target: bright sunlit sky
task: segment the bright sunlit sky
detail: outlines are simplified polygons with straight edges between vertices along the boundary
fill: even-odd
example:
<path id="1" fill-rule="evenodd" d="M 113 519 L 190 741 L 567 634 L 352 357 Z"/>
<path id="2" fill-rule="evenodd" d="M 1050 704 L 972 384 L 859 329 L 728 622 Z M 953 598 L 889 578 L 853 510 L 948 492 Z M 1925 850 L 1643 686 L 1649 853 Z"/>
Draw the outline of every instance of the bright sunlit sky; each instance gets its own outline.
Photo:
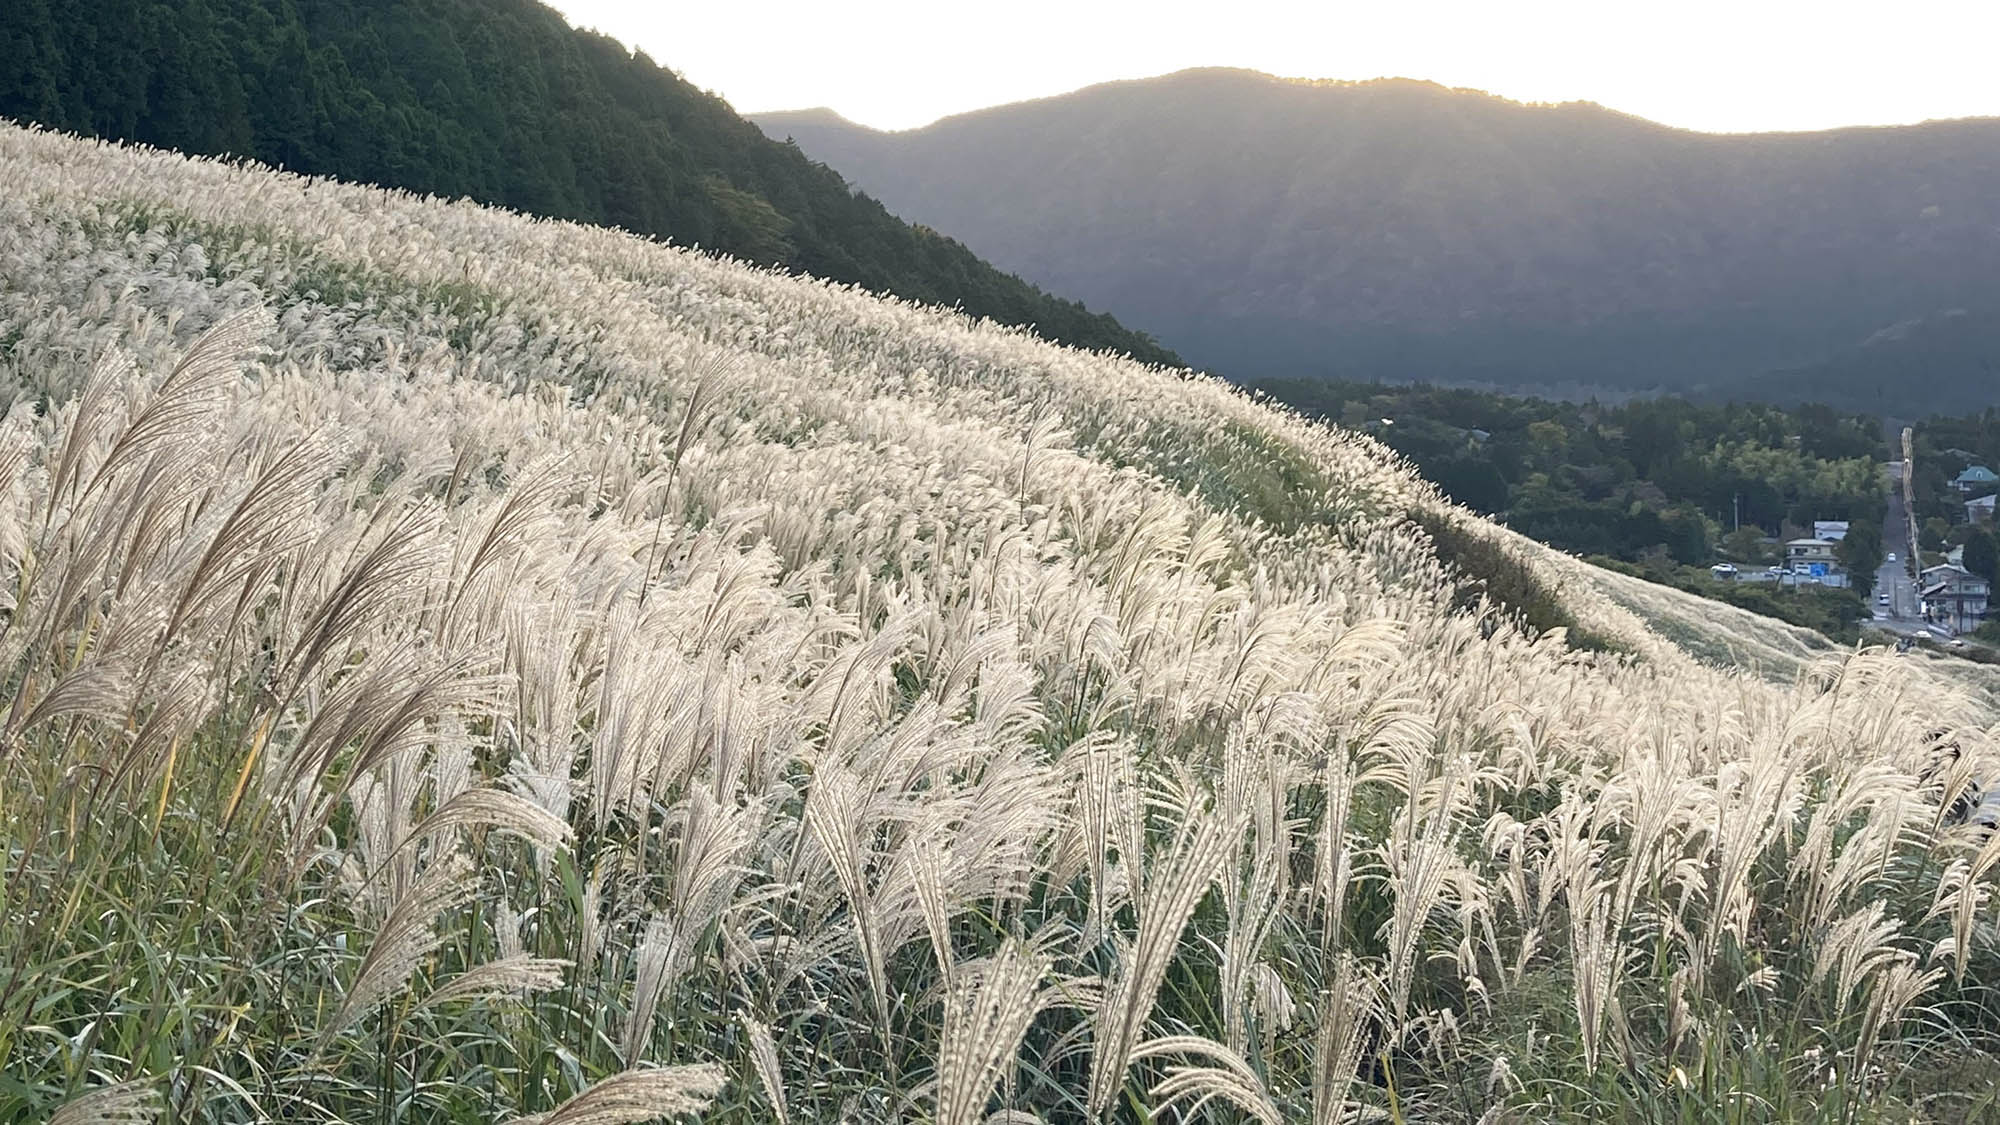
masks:
<path id="1" fill-rule="evenodd" d="M 1524 101 L 1589 100 L 1668 124 L 1710 131 L 1796 130 L 2000 113 L 2000 0 L 1868 3 L 1827 0 L 1378 0 L 1363 2 L 1054 0 L 553 0 L 573 23 L 609 34 L 729 100 L 740 113 L 827 106 L 877 128 L 912 128 L 952 113 L 1072 90 L 1095 82 L 1160 74 L 1193 66 L 1241 66 L 1291 77 L 1353 79 L 1400 75 L 1483 89 Z"/>

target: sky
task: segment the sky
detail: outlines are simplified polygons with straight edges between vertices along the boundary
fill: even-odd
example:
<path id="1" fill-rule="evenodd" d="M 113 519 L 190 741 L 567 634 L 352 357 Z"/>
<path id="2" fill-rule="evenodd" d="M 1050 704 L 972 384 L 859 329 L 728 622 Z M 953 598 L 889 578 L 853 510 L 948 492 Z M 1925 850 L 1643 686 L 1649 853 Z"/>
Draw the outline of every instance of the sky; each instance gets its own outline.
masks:
<path id="1" fill-rule="evenodd" d="M 1150 76 L 1196 66 L 1239 66 L 1289 77 L 1347 79 L 1399 76 L 1480 89 L 1524 101 L 1588 100 L 1670 125 L 1715 132 L 1812 129 L 2000 113 L 2000 0 L 1868 3 L 1839 0 L 1375 0 L 1368 2 L 1040 0 L 553 0 L 572 22 L 614 36 L 747 113 L 826 106 L 857 122 L 885 129 L 914 128 L 951 113 L 1064 92 L 1102 81 Z"/>

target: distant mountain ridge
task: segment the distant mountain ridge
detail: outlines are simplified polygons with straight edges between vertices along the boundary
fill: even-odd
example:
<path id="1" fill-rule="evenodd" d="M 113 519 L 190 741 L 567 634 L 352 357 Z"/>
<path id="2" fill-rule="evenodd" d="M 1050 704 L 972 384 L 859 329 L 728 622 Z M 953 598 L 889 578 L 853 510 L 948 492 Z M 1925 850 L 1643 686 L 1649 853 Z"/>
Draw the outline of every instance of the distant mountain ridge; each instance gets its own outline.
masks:
<path id="1" fill-rule="evenodd" d="M 2000 118 L 1797 134 L 1713 135 L 1674 129 L 1588 103 L 1533 105 L 1412 80 L 1304 83 L 1241 70 L 1193 70 L 949 117 L 920 129 L 884 134 L 822 110 L 752 115 L 759 127 L 837 169 L 898 213 L 957 237 L 1001 267 L 1153 330 L 1190 360 L 1247 380 L 1324 376 L 1478 384 L 1504 390 L 1672 391 L 1786 399 L 1824 397 L 1861 409 L 1959 410 L 2000 399 L 1979 352 L 1949 362 L 1941 400 L 1918 399 L 1891 363 L 1876 375 L 1849 369 L 1857 348 L 1881 329 L 1963 308 L 1982 318 L 2000 310 Z M 1843 373 L 1828 395 L 1818 395 L 1810 372 L 1831 363 Z"/>
<path id="2" fill-rule="evenodd" d="M 617 227 L 926 303 L 949 305 L 1079 346 L 1123 351 L 1150 362 L 1178 364 L 1176 356 L 1114 320 L 997 271 L 947 236 L 906 224 L 794 149 L 770 141 L 724 102 L 606 36 L 570 28 L 559 13 L 533 0 L 106 0 L 88 4 L 11 0 L 0 6 L 0 117 L 106 139 L 134 141 L 196 154 L 247 157 L 301 172 L 504 205 L 533 214 Z"/>

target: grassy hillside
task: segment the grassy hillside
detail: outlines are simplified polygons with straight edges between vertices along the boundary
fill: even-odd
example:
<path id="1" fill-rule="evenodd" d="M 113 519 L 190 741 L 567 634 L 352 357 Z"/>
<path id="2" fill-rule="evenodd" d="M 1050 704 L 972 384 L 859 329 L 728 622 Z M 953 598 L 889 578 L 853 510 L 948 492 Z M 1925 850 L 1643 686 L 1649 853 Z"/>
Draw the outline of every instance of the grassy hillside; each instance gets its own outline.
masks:
<path id="1" fill-rule="evenodd" d="M 1739 627 L 1730 611 L 1587 567 L 1449 507 L 1381 448 L 1202 379 L 1048 345 L 1024 333 L 586 227 L 35 133 L 0 129 L 0 372 L 15 398 L 0 424 L 0 725 L 0 1119 L 366 1122 L 625 1121 L 1235 1121 L 1974 1120 L 1991 1111 L 1996 1062 L 1991 851 L 1945 807 L 1999 768 L 1987 701 L 1886 653 L 1814 650 L 1796 633 Z"/>
<path id="2" fill-rule="evenodd" d="M 769 140 L 722 101 L 606 37 L 569 28 L 558 13 L 532 0 L 108 0 L 84 4 L 15 0 L 0 6 L 0 117 L 197 153 L 248 157 L 303 172 L 494 203 L 534 214 L 616 226 L 921 301 L 949 305 L 1082 346 L 1128 352 L 1153 363 L 1175 358 L 1144 335 L 994 269 L 947 236 L 905 224 L 794 149 Z"/>
<path id="3" fill-rule="evenodd" d="M 790 137 L 904 215 L 950 233 L 1005 268 L 1156 330 L 1192 361 L 1247 379 L 1423 380 L 1565 396 L 1656 388 L 1761 398 L 1767 373 L 1831 363 L 1835 371 L 1771 381 L 1769 395 L 1888 414 L 1960 413 L 1985 406 L 1995 389 L 1990 367 L 1941 366 L 1920 386 L 1893 353 L 1854 350 L 1881 329 L 1957 309 L 1975 310 L 1991 325 L 2000 288 L 2000 119 L 1805 134 L 1716 136 L 1671 129 L 1589 104 L 1530 105 L 1419 81 L 1305 82 L 1234 70 L 1195 70 L 964 114 L 910 132 L 873 133 L 821 111 L 758 117 L 772 137 Z"/>

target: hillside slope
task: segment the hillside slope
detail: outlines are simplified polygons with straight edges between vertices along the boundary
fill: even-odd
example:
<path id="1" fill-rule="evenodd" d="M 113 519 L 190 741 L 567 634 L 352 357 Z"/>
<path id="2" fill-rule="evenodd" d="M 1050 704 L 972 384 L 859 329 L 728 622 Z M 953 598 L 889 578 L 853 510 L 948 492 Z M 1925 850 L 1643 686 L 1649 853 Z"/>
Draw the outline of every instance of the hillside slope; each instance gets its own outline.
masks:
<path id="1" fill-rule="evenodd" d="M 2000 311 L 2000 119 L 1808 134 L 1719 136 L 1670 129 L 1588 104 L 1534 106 L 1411 80 L 1310 84 L 1245 71 L 1195 70 L 955 116 L 913 131 L 879 134 L 822 111 L 756 117 L 773 138 L 790 138 L 904 215 L 952 234 L 1005 268 L 1157 330 L 1191 360 L 1237 376 L 1417 380 L 1553 393 L 1666 389 L 1758 398 L 1763 373 L 1826 361 L 1888 326 L 1955 308 Z M 1971 370 L 1918 391 L 1894 368 L 1824 386 L 1837 405 L 1880 410 L 1879 392 L 1907 411 L 1976 409 L 2000 392 L 1989 373 Z"/>
<path id="2" fill-rule="evenodd" d="M 1908 418 L 1955 411 L 1978 412 L 2000 401 L 2000 305 L 1978 309 L 1952 307 L 1884 326 L 1852 346 L 1800 367 L 1776 372 L 1764 382 L 1759 394 L 1776 401 L 1839 400 L 1890 418 Z"/>
<path id="3" fill-rule="evenodd" d="M 1398 1112 L 1422 1121 L 1679 1119 L 1725 1103 L 1884 1122 L 1969 1103 L 1991 1087 L 1992 873 L 1974 833 L 1939 812 L 2000 766 L 1985 704 L 1885 652 L 1813 652 L 1797 634 L 1758 627 L 1759 650 L 1696 660 L 1645 623 L 1678 615 L 1711 641 L 1739 623 L 1687 598 L 1647 611 L 1620 582 L 1448 507 L 1381 449 L 1204 379 L 1069 349 L 953 315 L 592 228 L 7 128 L 0 131 L 0 374 L 17 397 L 0 423 L 0 725 L 0 1120 L 44 1120 L 65 1102 L 84 1120 L 363 1121 L 625 1120 L 705 1109 L 703 1121 L 980 1120 L 1333 1120 Z M 1478 605 L 1481 589 L 1564 615 L 1620 653 L 1582 651 Z"/>
<path id="4" fill-rule="evenodd" d="M 0 118 L 198 153 L 243 156 L 303 172 L 498 204 L 539 215 L 612 225 L 925 302 L 954 306 L 1082 346 L 1123 351 L 1157 363 L 1175 359 L 1147 337 L 994 269 L 952 239 L 904 223 L 795 150 L 768 140 L 721 100 L 609 38 L 569 28 L 559 14 L 534 0 L 121 0 L 88 4 L 12 0 L 0 8 Z"/>

